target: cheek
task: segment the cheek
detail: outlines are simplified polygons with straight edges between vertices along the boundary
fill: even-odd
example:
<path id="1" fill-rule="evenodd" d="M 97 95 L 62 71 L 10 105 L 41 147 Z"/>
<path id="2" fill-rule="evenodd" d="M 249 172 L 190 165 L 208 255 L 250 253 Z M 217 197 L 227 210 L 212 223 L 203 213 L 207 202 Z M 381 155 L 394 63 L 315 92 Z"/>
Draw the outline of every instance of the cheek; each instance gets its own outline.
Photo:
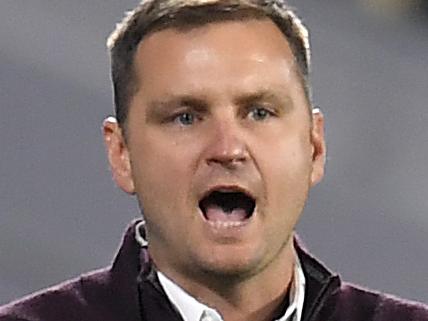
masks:
<path id="1" fill-rule="evenodd" d="M 135 183 L 138 197 L 143 204 L 144 208 L 150 207 L 153 202 L 157 203 L 156 199 L 164 199 L 163 206 L 167 206 L 171 204 L 178 205 L 178 202 L 186 199 L 189 184 L 192 177 L 192 172 L 193 154 L 190 147 L 182 146 L 171 140 L 159 139 L 161 138 L 154 139 L 153 135 L 146 134 L 144 137 L 152 137 L 151 139 L 140 139 L 133 144 L 131 151 L 131 157 L 132 173 Z"/>
<path id="2" fill-rule="evenodd" d="M 265 144 L 259 144 L 260 148 L 255 154 L 260 156 L 263 160 L 261 162 L 268 165 L 268 171 L 275 175 L 275 173 L 292 177 L 295 176 L 300 176 L 311 167 L 312 162 L 311 151 L 311 147 L 309 135 L 304 133 L 300 134 L 291 134 L 286 132 L 273 135 L 273 139 L 264 139 Z"/>
<path id="3" fill-rule="evenodd" d="M 285 207 L 295 207 L 299 208 L 305 201 L 310 183 L 310 174 L 312 170 L 311 151 L 309 140 L 302 136 L 294 136 L 278 140 L 268 148 L 267 147 L 259 153 L 263 158 L 259 164 L 265 181 L 268 197 L 272 204 L 276 204 L 280 207 L 279 211 Z"/>

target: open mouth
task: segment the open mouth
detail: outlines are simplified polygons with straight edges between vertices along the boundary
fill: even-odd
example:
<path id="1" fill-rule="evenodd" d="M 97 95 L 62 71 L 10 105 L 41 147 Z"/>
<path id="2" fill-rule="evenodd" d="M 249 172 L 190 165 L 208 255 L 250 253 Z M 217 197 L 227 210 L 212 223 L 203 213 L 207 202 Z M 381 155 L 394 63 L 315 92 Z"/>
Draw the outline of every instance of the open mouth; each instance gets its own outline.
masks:
<path id="1" fill-rule="evenodd" d="M 227 190 L 215 190 L 210 192 L 199 201 L 199 206 L 205 218 L 208 222 L 229 227 L 242 225 L 246 221 L 251 218 L 255 210 L 256 202 L 254 198 L 246 193 L 241 191 Z"/>

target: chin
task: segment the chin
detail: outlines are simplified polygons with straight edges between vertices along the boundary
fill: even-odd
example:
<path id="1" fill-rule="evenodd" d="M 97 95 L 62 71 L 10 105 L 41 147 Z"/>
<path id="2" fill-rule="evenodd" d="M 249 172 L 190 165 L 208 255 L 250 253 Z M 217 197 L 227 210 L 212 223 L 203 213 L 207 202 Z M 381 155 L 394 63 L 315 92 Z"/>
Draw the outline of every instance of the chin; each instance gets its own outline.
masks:
<path id="1" fill-rule="evenodd" d="M 263 257 L 254 253 L 242 253 L 242 251 L 236 250 L 238 251 L 220 249 L 219 251 L 211 251 L 209 257 L 198 257 L 195 263 L 194 267 L 198 268 L 204 275 L 211 275 L 216 278 L 225 278 L 229 280 L 234 279 L 241 279 L 257 273 L 263 265 Z"/>

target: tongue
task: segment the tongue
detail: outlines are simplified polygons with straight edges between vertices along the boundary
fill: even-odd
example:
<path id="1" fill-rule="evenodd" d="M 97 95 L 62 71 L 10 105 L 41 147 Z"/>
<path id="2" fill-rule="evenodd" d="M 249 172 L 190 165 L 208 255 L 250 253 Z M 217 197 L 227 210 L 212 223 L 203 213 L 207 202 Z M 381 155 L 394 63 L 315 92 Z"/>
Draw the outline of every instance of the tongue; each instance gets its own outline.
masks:
<path id="1" fill-rule="evenodd" d="M 217 221 L 228 222 L 240 222 L 245 220 L 247 216 L 246 211 L 242 208 L 235 208 L 229 212 L 225 212 L 221 207 L 213 205 L 209 205 L 206 209 L 205 213 L 208 220 L 213 222 Z"/>

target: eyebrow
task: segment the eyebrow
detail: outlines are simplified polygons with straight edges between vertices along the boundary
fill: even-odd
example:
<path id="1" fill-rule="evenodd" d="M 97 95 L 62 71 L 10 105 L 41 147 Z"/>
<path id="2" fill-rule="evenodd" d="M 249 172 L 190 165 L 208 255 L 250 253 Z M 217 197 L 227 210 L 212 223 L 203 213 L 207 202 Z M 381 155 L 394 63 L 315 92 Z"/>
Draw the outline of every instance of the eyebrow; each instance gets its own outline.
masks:
<path id="1" fill-rule="evenodd" d="M 164 114 L 169 112 L 175 108 L 179 108 L 183 106 L 190 107 L 197 111 L 205 111 L 208 107 L 207 101 L 202 97 L 195 97 L 191 95 L 169 95 L 160 100 L 155 100 L 148 103 L 146 113 L 147 119 L 151 119 L 156 118 Z"/>
<path id="2" fill-rule="evenodd" d="M 274 103 L 284 107 L 287 110 L 293 107 L 293 101 L 288 95 L 284 94 L 279 95 L 269 90 L 260 90 L 253 93 L 246 94 L 242 95 L 235 100 L 234 103 L 241 106 L 256 102 L 265 101 Z"/>
<path id="3" fill-rule="evenodd" d="M 197 108 L 207 107 L 207 99 L 203 97 L 196 97 L 192 95 L 170 95 L 160 100 L 156 100 L 149 103 L 148 106 L 151 110 L 152 108 L 157 109 L 159 108 L 164 109 L 166 108 L 169 109 L 173 107 L 182 105 L 191 106 Z"/>

